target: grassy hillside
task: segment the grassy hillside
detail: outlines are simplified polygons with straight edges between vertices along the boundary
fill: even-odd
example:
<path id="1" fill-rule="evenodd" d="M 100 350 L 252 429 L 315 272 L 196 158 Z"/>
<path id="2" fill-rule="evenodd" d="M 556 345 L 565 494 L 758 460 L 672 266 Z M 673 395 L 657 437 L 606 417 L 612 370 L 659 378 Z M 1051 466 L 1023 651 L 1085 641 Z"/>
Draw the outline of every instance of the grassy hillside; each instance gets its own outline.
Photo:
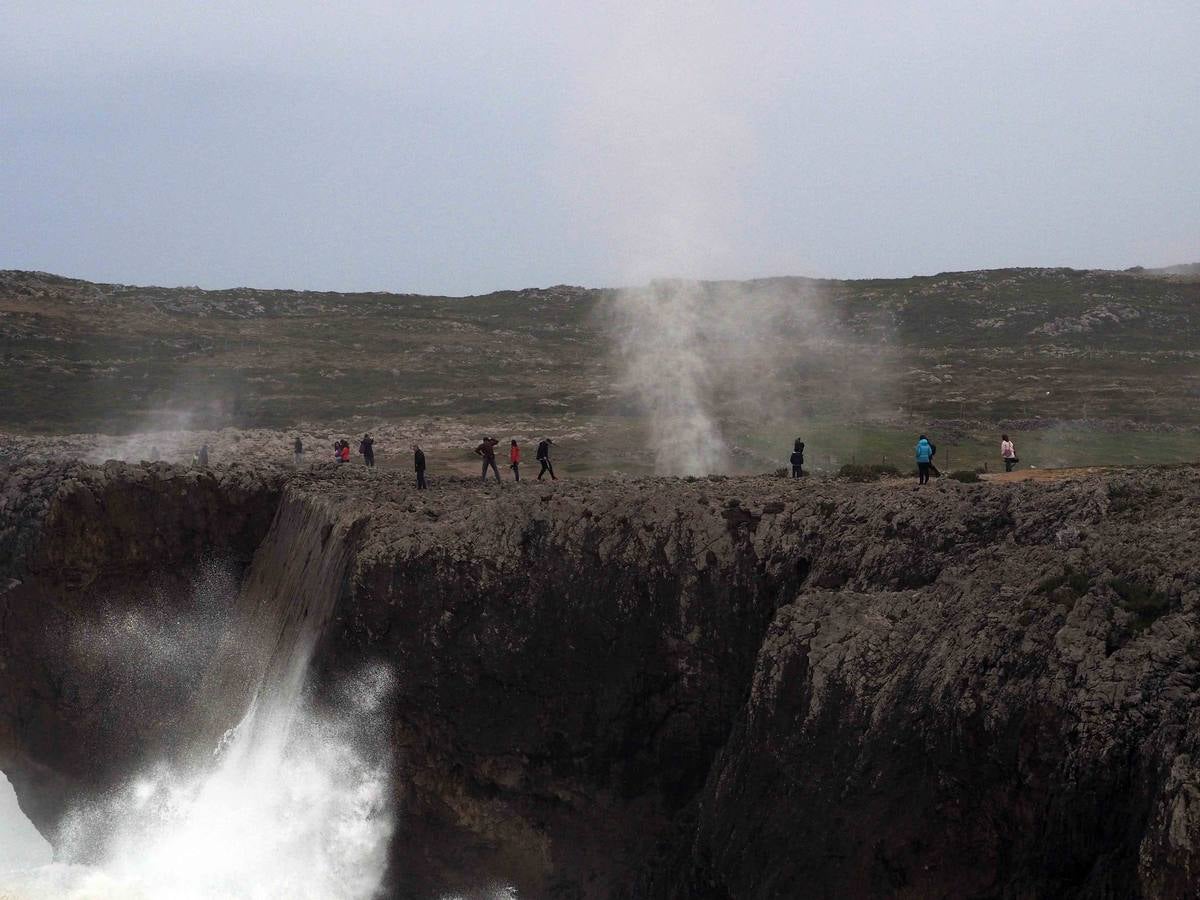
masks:
<path id="1" fill-rule="evenodd" d="M 395 421 L 430 415 L 482 423 L 523 417 L 536 423 L 591 420 L 637 429 L 636 384 L 626 384 L 611 349 L 612 292 L 561 286 L 459 298 L 407 295 L 137 287 L 95 284 L 38 273 L 0 271 L 0 429 L 37 433 L 119 432 L 169 427 L 288 427 L 298 422 Z M 1137 272 L 1013 269 L 885 280 L 829 281 L 789 278 L 705 286 L 714 303 L 741 304 L 749 317 L 766 303 L 797 312 L 777 319 L 768 333 L 747 333 L 747 346 L 714 346 L 709 352 L 745 354 L 745 370 L 708 387 L 712 402 L 741 450 L 754 458 L 803 429 L 837 443 L 840 454 L 874 454 L 916 428 L 937 427 L 952 441 L 990 449 L 996 427 L 1036 431 L 1066 447 L 1086 437 L 1083 452 L 1129 455 L 1120 435 L 1154 433 L 1166 459 L 1195 452 L 1189 430 L 1200 426 L 1200 277 Z"/>

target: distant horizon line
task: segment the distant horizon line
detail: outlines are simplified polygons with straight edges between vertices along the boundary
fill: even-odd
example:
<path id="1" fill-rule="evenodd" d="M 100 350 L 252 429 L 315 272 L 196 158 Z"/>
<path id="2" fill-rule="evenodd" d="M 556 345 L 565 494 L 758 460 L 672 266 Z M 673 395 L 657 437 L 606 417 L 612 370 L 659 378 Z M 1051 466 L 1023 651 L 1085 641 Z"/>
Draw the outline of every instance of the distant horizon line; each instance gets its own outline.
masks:
<path id="1" fill-rule="evenodd" d="M 205 293 L 223 293 L 247 290 L 252 291 L 347 295 L 375 295 L 433 297 L 449 299 L 466 299 L 504 293 L 567 288 L 590 291 L 615 291 L 628 290 L 666 282 L 686 282 L 704 284 L 743 284 L 781 280 L 798 280 L 824 282 L 902 281 L 914 279 L 1013 271 L 1049 271 L 1094 272 L 1117 274 L 1200 274 L 1200 261 L 1161 266 L 1137 265 L 1119 268 L 1033 265 L 1029 266 L 1001 266 L 971 269 L 950 269 L 932 273 L 843 277 L 796 274 L 783 274 L 737 278 L 733 277 L 713 278 L 708 277 L 664 276 L 654 277 L 640 284 L 592 286 L 567 282 L 517 287 L 502 287 L 479 293 L 434 293 L 385 289 L 336 289 L 280 287 L 260 287 L 247 284 L 225 287 L 204 287 L 194 284 L 154 284 L 97 280 L 36 269 L 0 268 L 0 278 L 18 275 L 47 277 L 64 281 L 126 288 L 199 291 Z"/>

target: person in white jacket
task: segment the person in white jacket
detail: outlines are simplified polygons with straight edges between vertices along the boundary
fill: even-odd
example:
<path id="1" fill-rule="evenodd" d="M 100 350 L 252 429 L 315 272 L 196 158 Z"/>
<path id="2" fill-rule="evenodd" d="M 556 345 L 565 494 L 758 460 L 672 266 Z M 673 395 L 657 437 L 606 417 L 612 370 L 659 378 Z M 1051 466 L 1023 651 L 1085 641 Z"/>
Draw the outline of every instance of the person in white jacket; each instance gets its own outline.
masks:
<path id="1" fill-rule="evenodd" d="M 1016 455 L 1014 446 L 1007 434 L 1002 434 L 1001 455 L 1004 462 L 1006 472 L 1011 472 L 1019 460 Z"/>

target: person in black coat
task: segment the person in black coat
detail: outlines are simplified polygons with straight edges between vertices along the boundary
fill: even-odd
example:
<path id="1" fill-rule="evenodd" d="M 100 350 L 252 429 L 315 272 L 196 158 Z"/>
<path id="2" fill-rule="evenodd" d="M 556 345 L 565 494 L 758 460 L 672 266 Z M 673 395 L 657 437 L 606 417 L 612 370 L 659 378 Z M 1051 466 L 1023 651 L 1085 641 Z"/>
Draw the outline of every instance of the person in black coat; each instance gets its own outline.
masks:
<path id="1" fill-rule="evenodd" d="M 422 490 L 427 489 L 426 479 L 425 481 L 426 462 L 425 455 L 419 445 L 414 443 L 412 446 L 414 453 L 414 464 L 416 475 L 417 489 Z"/>
<path id="2" fill-rule="evenodd" d="M 803 441 L 797 439 L 794 444 L 794 448 L 790 458 L 793 478 L 799 478 L 803 476 L 802 468 L 804 461 L 804 451 L 805 445 Z"/>
<path id="3" fill-rule="evenodd" d="M 536 459 L 541 463 L 541 468 L 536 480 L 541 480 L 543 476 L 548 472 L 552 480 L 557 480 L 550 458 L 550 448 L 553 444 L 552 440 L 548 438 L 539 443 L 536 453 Z"/>

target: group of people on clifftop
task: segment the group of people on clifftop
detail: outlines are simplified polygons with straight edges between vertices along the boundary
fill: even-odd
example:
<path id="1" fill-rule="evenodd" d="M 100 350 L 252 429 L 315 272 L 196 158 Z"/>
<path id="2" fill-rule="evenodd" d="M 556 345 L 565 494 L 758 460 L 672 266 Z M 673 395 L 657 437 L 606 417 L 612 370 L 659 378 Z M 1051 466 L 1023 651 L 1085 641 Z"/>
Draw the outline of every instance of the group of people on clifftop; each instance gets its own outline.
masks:
<path id="1" fill-rule="evenodd" d="M 941 473 L 934 464 L 937 449 L 935 444 L 924 434 L 920 434 L 915 447 L 915 458 L 919 485 L 927 484 L 931 476 L 940 477 Z M 1001 457 L 1005 467 L 1005 472 L 1011 472 L 1019 462 L 1014 445 L 1007 434 L 1002 434 L 1000 447 Z M 798 437 L 794 443 L 790 459 L 792 478 L 799 478 L 803 476 L 805 442 Z"/>
<path id="2" fill-rule="evenodd" d="M 490 469 L 498 482 L 502 480 L 497 467 L 495 449 L 500 440 L 486 436 L 474 451 L 482 460 L 482 479 L 486 481 Z M 545 438 L 537 445 L 536 458 L 541 467 L 537 478 L 539 482 L 547 473 L 552 480 L 557 480 L 551 459 L 551 448 L 555 442 L 549 438 Z M 415 442 L 412 446 L 417 488 L 422 491 L 428 487 L 425 475 L 427 467 L 425 453 Z M 375 467 L 374 438 L 367 432 L 360 441 L 358 451 L 367 467 Z M 509 466 L 515 481 L 520 482 L 521 449 L 517 440 L 511 439 L 509 451 Z M 338 465 L 349 463 L 351 458 L 350 443 L 343 438 L 333 442 L 333 458 Z M 303 465 L 305 449 L 302 438 L 297 434 L 293 445 L 294 461 L 297 466 Z M 203 450 L 205 466 L 207 463 L 207 446 Z"/>
<path id="3" fill-rule="evenodd" d="M 482 460 L 482 479 L 486 481 L 490 468 L 497 482 L 501 481 L 497 466 L 495 449 L 499 442 L 495 437 L 485 437 L 474 451 Z M 552 480 L 557 480 L 550 457 L 550 449 L 553 445 L 553 440 L 546 438 L 539 443 L 536 453 L 536 460 L 542 465 L 536 480 L 540 480 L 548 473 Z M 520 481 L 521 450 L 517 440 L 511 439 L 509 451 L 509 465 L 516 483 Z"/>

